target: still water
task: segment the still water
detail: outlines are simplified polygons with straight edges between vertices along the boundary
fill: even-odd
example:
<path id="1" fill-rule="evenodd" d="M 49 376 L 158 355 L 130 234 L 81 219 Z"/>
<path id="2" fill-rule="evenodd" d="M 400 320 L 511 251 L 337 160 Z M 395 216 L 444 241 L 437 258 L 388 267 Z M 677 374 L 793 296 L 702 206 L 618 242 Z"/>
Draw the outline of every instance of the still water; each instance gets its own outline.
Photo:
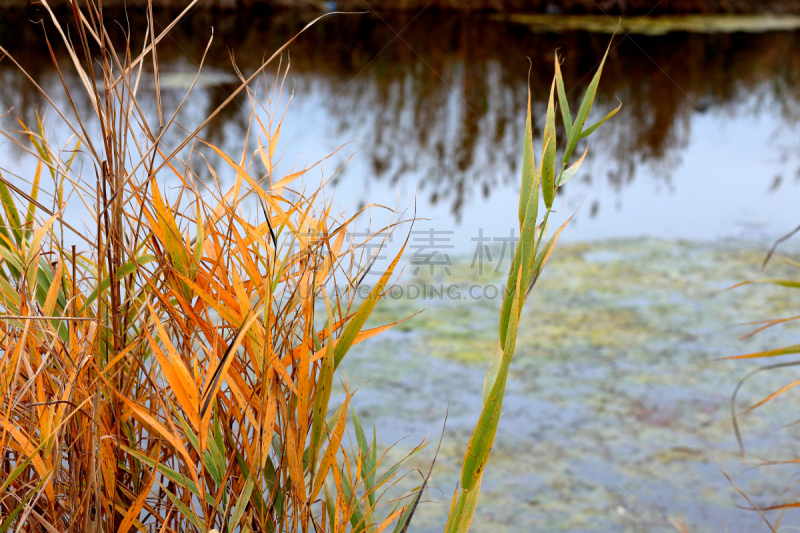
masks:
<path id="1" fill-rule="evenodd" d="M 529 57 L 534 119 L 543 118 L 556 49 L 565 59 L 563 70 L 573 109 L 609 42 L 609 34 L 565 29 L 560 33 L 547 33 L 524 24 L 486 18 L 422 13 L 418 16 L 341 15 L 328 17 L 298 38 L 284 59 L 291 62 L 289 83 L 295 92 L 280 137 L 286 163 L 314 162 L 351 140 L 329 164 L 330 170 L 352 155 L 337 185 L 342 208 L 375 202 L 403 209 L 416 207 L 439 230 L 452 232 L 456 251 L 468 252 L 479 230 L 497 237 L 516 225 L 510 205 L 516 204 Z M 598 118 L 622 101 L 622 111 L 595 137 L 578 179 L 566 186 L 560 199 L 563 215 L 578 213 L 563 239 L 578 241 L 642 236 L 712 240 L 732 237 L 753 240 L 772 239 L 791 227 L 800 178 L 798 79 L 800 33 L 789 31 L 751 33 L 671 33 L 653 36 L 628 33 L 615 39 L 594 109 Z M 230 55 L 246 75 L 301 27 L 304 21 L 289 13 L 227 15 L 198 12 L 177 27 L 160 52 L 165 107 L 175 106 L 183 97 L 213 30 L 214 39 L 192 104 L 179 119 L 190 128 L 227 97 L 236 84 Z M 41 28 L 27 21 L 43 18 L 39 12 L 2 15 L 0 39 L 43 86 L 58 94 L 59 80 L 41 43 Z M 32 121 L 35 109 L 47 110 L 44 102 L 28 89 L 9 60 L 0 62 L 0 104 Z M 235 151 L 246 129 L 249 108 L 244 99 L 229 107 L 205 132 L 206 139 Z M 131 12 L 131 27 L 144 28 L 142 18 Z M 170 19 L 162 13 L 162 28 Z"/>
<path id="2" fill-rule="evenodd" d="M 792 469 L 753 470 L 742 467 L 726 406 L 737 379 L 750 367 L 708 362 L 714 358 L 794 343 L 797 330 L 779 330 L 742 344 L 732 326 L 748 320 L 797 314 L 792 299 L 778 291 L 720 292 L 729 285 L 755 276 L 766 244 L 798 225 L 800 189 L 800 32 L 782 31 L 727 32 L 717 23 L 713 32 L 662 31 L 615 37 L 595 104 L 597 118 L 623 101 L 622 111 L 595 135 L 582 170 L 557 199 L 561 221 L 576 213 L 525 317 L 503 421 L 482 493 L 474 531 L 669 531 L 669 520 L 683 518 L 698 531 L 755 531 L 760 522 L 721 473 L 723 468 L 761 503 L 769 503 L 792 479 Z M 419 229 L 436 231 L 451 261 L 451 280 L 489 284 L 504 281 L 491 269 L 478 275 L 472 261 L 478 236 L 501 240 L 515 225 L 529 57 L 534 119 L 544 115 L 556 49 L 566 59 L 562 67 L 573 109 L 610 40 L 608 33 L 587 31 L 574 22 L 551 28 L 482 16 L 415 14 L 330 16 L 299 37 L 283 60 L 292 62 L 287 85 L 295 94 L 283 123 L 279 149 L 287 166 L 316 161 L 352 139 L 328 164 L 329 171 L 353 156 L 336 179 L 336 203 L 343 212 L 373 202 L 417 213 Z M 360 346 L 344 369 L 353 384 L 363 385 L 355 399 L 364 419 L 376 421 L 384 447 L 410 434 L 390 455 L 408 451 L 421 437 L 439 432 L 449 402 L 450 418 L 433 483 L 443 490 L 429 495 L 442 503 L 421 509 L 418 531 L 440 531 L 464 448 L 480 402 L 483 372 L 496 343 L 496 299 L 405 299 L 380 307 L 376 320 L 391 321 L 426 307 L 424 313 L 370 346 Z M 192 129 L 236 87 L 230 55 L 246 75 L 305 23 L 303 17 L 283 11 L 221 15 L 199 11 L 177 27 L 160 52 L 165 107 L 174 107 L 183 98 L 213 28 L 214 39 L 192 105 L 181 114 L 181 123 Z M 41 13 L 0 14 L 0 39 L 38 82 L 56 93 L 60 83 L 33 22 Z M 752 464 L 757 459 L 796 456 L 796 429 L 775 429 L 790 421 L 776 408 L 751 421 Z M 48 109 L 7 60 L 0 63 L 0 106 L 32 123 L 37 109 Z M 249 108 L 243 99 L 227 109 L 203 132 L 206 139 L 234 152 L 248 126 Z M 30 163 L 7 141 L 0 146 L 3 173 Z M 751 401 L 790 381 L 778 375 L 760 382 L 748 394 Z M 141 13 L 131 12 L 131 28 L 143 28 Z M 535 123 L 534 142 L 539 147 L 542 123 Z M 81 206 L 70 207 L 77 224 Z M 422 270 L 415 281 L 430 281 Z"/>

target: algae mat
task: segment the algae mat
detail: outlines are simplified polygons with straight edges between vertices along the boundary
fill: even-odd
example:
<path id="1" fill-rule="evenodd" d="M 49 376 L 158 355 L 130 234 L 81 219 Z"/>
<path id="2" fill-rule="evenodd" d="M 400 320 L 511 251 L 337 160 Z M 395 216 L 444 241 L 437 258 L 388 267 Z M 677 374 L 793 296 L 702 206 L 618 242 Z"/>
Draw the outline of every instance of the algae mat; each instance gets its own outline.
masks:
<path id="1" fill-rule="evenodd" d="M 675 531 L 668 521 L 684 519 L 692 531 L 760 531 L 763 524 L 724 476 L 723 469 L 760 504 L 800 496 L 795 490 L 781 495 L 794 478 L 792 466 L 750 467 L 761 460 L 798 457 L 800 450 L 791 394 L 741 419 L 748 456 L 742 460 L 730 423 L 729 399 L 737 382 L 755 363 L 714 361 L 721 357 L 796 343 L 798 328 L 774 328 L 744 342 L 737 338 L 749 330 L 736 325 L 747 321 L 800 314 L 794 292 L 769 286 L 749 286 L 733 291 L 723 290 L 741 280 L 758 278 L 765 245 L 739 242 L 703 243 L 634 240 L 560 246 L 525 309 L 498 437 L 487 469 L 473 528 L 474 532 L 563 531 L 643 532 Z M 407 298 L 379 303 L 375 323 L 386 322 L 423 308 L 423 312 L 384 336 L 359 345 L 342 366 L 352 387 L 359 387 L 354 400 L 364 422 L 376 423 L 383 450 L 407 436 L 388 452 L 387 460 L 397 459 L 427 434 L 436 440 L 448 407 L 450 416 L 432 482 L 436 486 L 419 512 L 413 531 L 442 531 L 469 433 L 479 410 L 485 368 L 496 343 L 498 299 Z M 455 260 L 450 276 L 406 279 L 402 283 L 490 284 L 503 282 L 502 275 L 477 276 L 469 256 Z M 742 408 L 797 378 L 798 370 L 762 374 L 742 388 Z M 775 263 L 766 273 L 773 276 L 792 274 L 792 268 Z M 402 487 L 415 487 L 420 478 L 411 473 Z M 426 471 L 432 452 L 415 464 Z"/>
<path id="2" fill-rule="evenodd" d="M 800 29 L 800 17 L 791 15 L 758 14 L 754 15 L 672 15 L 629 17 L 619 17 L 607 15 L 511 14 L 509 15 L 495 15 L 494 18 L 528 26 L 534 33 L 560 33 L 572 31 L 586 31 L 596 33 L 615 33 L 620 32 L 645 35 L 663 35 L 675 32 L 702 33 L 758 33 L 774 31 L 792 31 Z"/>

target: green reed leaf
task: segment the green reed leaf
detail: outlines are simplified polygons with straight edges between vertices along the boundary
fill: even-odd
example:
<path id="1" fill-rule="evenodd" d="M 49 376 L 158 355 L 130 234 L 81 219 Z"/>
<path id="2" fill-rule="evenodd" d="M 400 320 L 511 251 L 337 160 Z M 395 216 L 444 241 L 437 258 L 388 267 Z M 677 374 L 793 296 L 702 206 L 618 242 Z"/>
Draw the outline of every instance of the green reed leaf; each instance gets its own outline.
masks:
<path id="1" fill-rule="evenodd" d="M 16 517 L 22 510 L 33 496 L 36 495 L 41 488 L 50 478 L 51 469 L 46 475 L 42 477 L 38 484 L 23 498 L 19 506 L 18 506 L 10 513 L 6 519 L 0 526 L 0 533 L 5 533 L 10 531 L 10 527 Z"/>
<path id="2" fill-rule="evenodd" d="M 401 257 L 406 245 L 405 243 L 392 262 L 356 312 L 355 314 L 345 326 L 341 336 L 337 339 L 334 351 L 334 368 L 337 368 L 355 340 L 383 292 L 395 268 Z"/>
<path id="3" fill-rule="evenodd" d="M 528 91 L 526 121 L 524 139 L 521 183 L 519 213 L 519 219 L 520 227 L 527 216 L 527 211 L 530 206 L 529 200 L 534 191 L 538 192 L 538 187 L 533 149 L 531 111 L 531 98 L 530 87 L 528 84 Z M 534 209 L 538 208 L 538 202 L 532 206 Z"/>
<path id="4" fill-rule="evenodd" d="M 541 178 L 544 203 L 548 210 L 552 205 L 555 194 L 555 169 L 556 147 L 555 116 L 555 104 L 554 100 L 555 86 L 555 78 L 551 84 L 551 89 L 548 104 L 543 139 L 542 166 L 542 174 Z"/>
<path id="5" fill-rule="evenodd" d="M 569 106 L 559 62 L 558 54 L 556 51 L 555 56 L 555 78 L 559 104 L 566 133 L 569 138 L 572 127 L 572 119 Z"/>
<path id="6" fill-rule="evenodd" d="M 611 43 L 609 45 L 593 78 L 585 94 L 568 137 L 567 146 L 562 161 L 564 165 L 568 164 L 583 130 L 583 127 L 587 119 L 590 110 L 592 106 L 605 62 L 610 49 Z"/>
<path id="7" fill-rule="evenodd" d="M 579 138 L 581 139 L 585 138 L 589 136 L 595 131 L 607 120 L 615 115 L 621 109 L 622 105 L 620 100 L 620 104 L 613 110 L 606 115 L 600 121 L 582 131 Z"/>
<path id="8" fill-rule="evenodd" d="M 0 202 L 2 202 L 4 211 L 6 216 L 6 221 L 9 227 L 7 228 L 13 236 L 17 246 L 22 246 L 22 226 L 18 211 L 13 198 L 1 174 L 0 175 Z"/>

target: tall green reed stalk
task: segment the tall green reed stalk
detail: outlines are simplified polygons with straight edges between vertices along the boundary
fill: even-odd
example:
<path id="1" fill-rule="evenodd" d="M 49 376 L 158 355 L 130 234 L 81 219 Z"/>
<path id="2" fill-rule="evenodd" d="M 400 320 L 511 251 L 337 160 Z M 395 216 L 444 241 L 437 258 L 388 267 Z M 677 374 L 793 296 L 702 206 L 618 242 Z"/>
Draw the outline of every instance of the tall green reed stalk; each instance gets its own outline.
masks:
<path id="1" fill-rule="evenodd" d="M 532 140 L 531 99 L 529 88 L 524 140 L 519 214 L 520 238 L 509 273 L 499 323 L 499 349 L 491 361 L 484 381 L 482 410 L 471 437 L 464 458 L 459 488 L 454 492 L 445 533 L 462 533 L 468 531 L 476 508 L 482 478 L 494 441 L 502 411 L 504 395 L 516 343 L 517 331 L 522 309 L 554 248 L 559 237 L 569 220 L 560 226 L 546 242 L 548 222 L 557 190 L 575 176 L 588 151 L 588 143 L 583 153 L 574 163 L 570 163 L 579 141 L 588 137 L 621 108 L 616 108 L 592 126 L 584 127 L 594 99 L 608 52 L 608 48 L 573 120 L 570 109 L 557 55 L 554 62 L 555 74 L 551 85 L 544 129 L 542 150 L 538 167 L 535 163 Z M 556 106 L 560 108 L 566 139 L 566 143 L 557 174 Z M 544 204 L 544 213 L 539 223 L 540 202 Z"/>

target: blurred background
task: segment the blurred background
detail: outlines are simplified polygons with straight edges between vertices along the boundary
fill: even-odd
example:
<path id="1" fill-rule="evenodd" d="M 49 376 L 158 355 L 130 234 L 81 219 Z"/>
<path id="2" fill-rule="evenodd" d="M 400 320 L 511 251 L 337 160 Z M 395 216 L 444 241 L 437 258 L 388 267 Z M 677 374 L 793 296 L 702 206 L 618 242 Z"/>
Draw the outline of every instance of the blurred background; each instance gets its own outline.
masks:
<path id="1" fill-rule="evenodd" d="M 441 0 L 253 1 L 201 1 L 167 38 L 159 52 L 163 106 L 175 109 L 191 84 L 212 34 L 203 72 L 179 121 L 190 130 L 229 96 L 238 83 L 233 63 L 246 75 L 317 15 L 340 10 L 359 14 L 330 14 L 301 35 L 282 57 L 291 64 L 284 93 L 293 97 L 282 126 L 279 149 L 287 166 L 311 163 L 346 144 L 326 165 L 327 176 L 348 161 L 334 179 L 336 203 L 344 213 L 374 201 L 423 218 L 414 229 L 439 232 L 435 252 L 447 257 L 448 272 L 427 268 L 406 274 L 407 282 L 501 284 L 508 265 L 476 271 L 476 248 L 488 237 L 496 264 L 502 242 L 515 228 L 528 75 L 533 99 L 534 143 L 538 151 L 556 50 L 560 56 L 570 104 L 576 106 L 611 41 L 591 123 L 623 102 L 621 111 L 601 128 L 577 177 L 559 192 L 559 221 L 575 215 L 524 319 L 506 409 L 476 515 L 474 531 L 667 531 L 682 519 L 695 531 L 756 531 L 761 522 L 723 472 L 766 506 L 796 478 L 791 466 L 751 469 L 757 460 L 796 456 L 798 432 L 781 408 L 768 408 L 744 427 L 750 456 L 739 457 L 727 404 L 737 380 L 750 368 L 713 359 L 790 343 L 797 329 L 776 330 L 744 342 L 737 324 L 798 310 L 786 293 L 725 287 L 759 276 L 760 261 L 772 242 L 800 223 L 800 2 L 793 0 L 566 0 Z M 406 298 L 380 306 L 378 319 L 393 320 L 425 308 L 424 312 L 378 342 L 362 344 L 344 369 L 351 383 L 361 387 L 354 400 L 363 420 L 376 423 L 385 448 L 408 436 L 389 453 L 401 454 L 427 435 L 438 436 L 449 404 L 449 420 L 430 498 L 443 503 L 422 506 L 419 531 L 441 531 L 467 439 L 479 407 L 484 368 L 495 347 L 497 298 Z M 42 6 L 22 0 L 0 0 L 0 42 L 50 94 L 64 94 L 43 35 L 54 31 Z M 37 112 L 52 119 L 55 113 L 8 58 L 0 61 L 0 113 L 9 128 L 18 117 L 33 125 Z M 225 109 L 201 135 L 231 153 L 237 153 L 248 126 L 250 106 L 244 98 Z M 105 14 L 141 44 L 146 26 L 142 2 L 104 2 Z M 34 163 L 6 139 L 0 145 L 0 172 L 19 180 Z M 156 2 L 155 31 L 164 29 L 183 5 L 173 0 Z M 786 383 L 767 376 L 742 393 L 753 400 Z M 81 206 L 76 201 L 68 207 L 76 224 L 81 223 Z M 54 138 L 66 142 L 67 129 L 51 124 Z M 54 58 L 62 65 L 71 60 L 55 45 Z M 143 91 L 154 91 L 154 80 L 145 73 Z M 384 224 L 378 216 L 364 226 L 376 231 Z"/>

